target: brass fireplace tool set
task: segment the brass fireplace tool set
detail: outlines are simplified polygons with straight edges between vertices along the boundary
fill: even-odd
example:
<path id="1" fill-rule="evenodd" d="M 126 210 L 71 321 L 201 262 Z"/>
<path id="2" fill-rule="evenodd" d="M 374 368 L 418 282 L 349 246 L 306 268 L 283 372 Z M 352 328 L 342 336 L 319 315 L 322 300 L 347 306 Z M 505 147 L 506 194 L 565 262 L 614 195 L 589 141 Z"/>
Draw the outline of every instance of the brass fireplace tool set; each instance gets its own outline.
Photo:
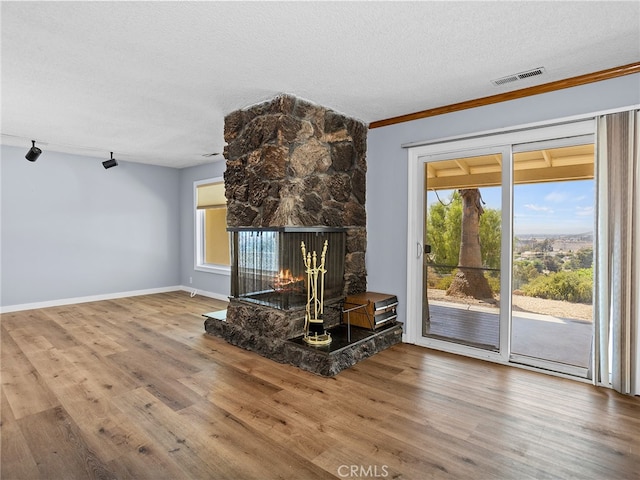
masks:
<path id="1" fill-rule="evenodd" d="M 316 251 L 307 253 L 304 242 L 301 242 L 301 246 L 302 254 L 307 275 L 307 297 L 304 334 L 303 339 L 307 344 L 317 346 L 328 345 L 332 341 L 331 336 L 324 328 L 323 318 L 324 278 L 326 272 L 325 265 L 325 259 L 329 241 L 325 240 L 322 251 L 319 266 L 317 262 L 317 255 Z"/>

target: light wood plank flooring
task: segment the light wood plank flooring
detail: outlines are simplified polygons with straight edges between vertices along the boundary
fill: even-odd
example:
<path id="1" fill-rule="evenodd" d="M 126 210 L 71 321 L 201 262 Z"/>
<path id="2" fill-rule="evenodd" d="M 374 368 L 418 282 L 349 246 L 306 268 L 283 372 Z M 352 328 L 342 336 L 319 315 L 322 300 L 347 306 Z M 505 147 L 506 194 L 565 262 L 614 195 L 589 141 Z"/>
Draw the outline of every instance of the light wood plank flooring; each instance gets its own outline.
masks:
<path id="1" fill-rule="evenodd" d="M 640 479 L 640 400 L 578 382 L 399 344 L 329 379 L 257 356 L 204 333 L 202 314 L 226 307 L 224 302 L 178 292 L 3 314 L 1 321 L 1 416 L 1 479 L 273 479 L 384 478 L 407 479 Z"/>

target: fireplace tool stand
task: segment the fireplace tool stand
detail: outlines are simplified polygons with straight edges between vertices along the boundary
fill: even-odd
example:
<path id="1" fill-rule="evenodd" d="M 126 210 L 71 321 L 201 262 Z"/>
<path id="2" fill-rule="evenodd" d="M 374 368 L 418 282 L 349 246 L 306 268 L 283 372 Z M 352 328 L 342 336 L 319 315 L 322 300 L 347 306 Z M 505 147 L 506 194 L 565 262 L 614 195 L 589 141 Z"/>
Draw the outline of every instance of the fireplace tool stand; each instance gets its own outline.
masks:
<path id="1" fill-rule="evenodd" d="M 319 266 L 317 262 L 317 255 L 316 251 L 307 253 L 304 242 L 301 242 L 301 246 L 302 254 L 307 275 L 307 297 L 304 333 L 303 339 L 305 343 L 315 346 L 329 345 L 332 341 L 331 336 L 324 328 L 324 323 L 322 318 L 324 302 L 324 277 L 326 272 L 325 265 L 325 259 L 329 241 L 325 240 L 322 251 Z"/>

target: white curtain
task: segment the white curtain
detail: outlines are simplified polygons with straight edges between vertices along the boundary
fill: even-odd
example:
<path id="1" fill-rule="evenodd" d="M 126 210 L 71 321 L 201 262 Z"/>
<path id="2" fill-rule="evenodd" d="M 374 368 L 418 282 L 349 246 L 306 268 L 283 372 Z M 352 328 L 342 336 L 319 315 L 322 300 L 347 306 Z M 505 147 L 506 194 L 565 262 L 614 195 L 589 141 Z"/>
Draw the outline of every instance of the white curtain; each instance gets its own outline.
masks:
<path id="1" fill-rule="evenodd" d="M 638 191 L 640 184 L 640 134 L 640 111 L 636 110 L 600 116 L 597 120 L 597 209 L 596 220 L 597 242 L 596 296 L 595 360 L 594 383 L 611 387 L 622 394 L 640 394 L 640 385 L 638 385 L 640 356 L 638 351 L 639 335 L 638 330 L 640 278 L 640 245 L 638 235 L 640 224 L 640 195 Z"/>

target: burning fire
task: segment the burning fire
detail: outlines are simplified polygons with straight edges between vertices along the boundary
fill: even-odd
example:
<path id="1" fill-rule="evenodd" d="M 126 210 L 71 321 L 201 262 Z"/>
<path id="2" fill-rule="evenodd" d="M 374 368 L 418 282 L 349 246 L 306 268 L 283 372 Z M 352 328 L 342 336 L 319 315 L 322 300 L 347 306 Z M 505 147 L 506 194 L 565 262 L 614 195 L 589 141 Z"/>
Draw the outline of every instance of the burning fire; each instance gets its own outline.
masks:
<path id="1" fill-rule="evenodd" d="M 287 270 L 282 270 L 275 276 L 274 281 L 274 290 L 279 291 L 295 290 L 299 289 L 303 287 L 304 278 L 303 276 L 297 277 L 293 276 L 293 275 L 289 269 L 285 269 Z"/>

